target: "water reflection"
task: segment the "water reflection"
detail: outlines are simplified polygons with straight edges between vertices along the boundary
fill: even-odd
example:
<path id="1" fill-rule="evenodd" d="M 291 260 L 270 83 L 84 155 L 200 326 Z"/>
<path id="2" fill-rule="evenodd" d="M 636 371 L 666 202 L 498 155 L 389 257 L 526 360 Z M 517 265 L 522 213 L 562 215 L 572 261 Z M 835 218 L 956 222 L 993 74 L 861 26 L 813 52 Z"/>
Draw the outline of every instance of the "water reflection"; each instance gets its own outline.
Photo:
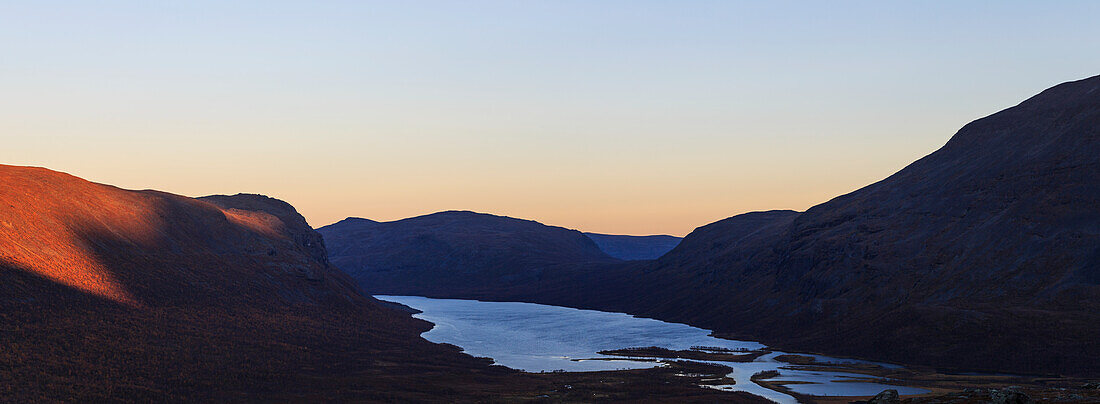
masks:
<path id="1" fill-rule="evenodd" d="M 517 302 L 489 302 L 453 299 L 436 299 L 412 296 L 375 296 L 382 300 L 400 303 L 422 311 L 414 316 L 436 324 L 422 336 L 432 342 L 454 344 L 473 356 L 492 358 L 497 364 L 529 372 L 558 371 L 596 371 L 647 368 L 661 365 L 660 361 L 635 361 L 597 354 L 598 351 L 654 346 L 677 350 L 700 346 L 737 350 L 758 350 L 766 347 L 758 342 L 728 340 L 711 337 L 709 331 L 681 324 L 635 317 L 625 314 Z M 771 380 L 808 382 L 811 384 L 787 384 L 788 388 L 799 393 L 815 395 L 873 395 L 887 388 L 897 389 L 902 394 L 919 394 L 927 391 L 922 389 L 851 380 L 855 378 L 866 380 L 868 376 L 848 373 L 812 371 L 779 368 L 790 365 L 774 360 L 782 352 L 774 352 L 747 363 L 716 362 L 734 369 L 728 376 L 736 380 L 735 385 L 711 387 L 732 391 L 744 391 L 782 403 L 795 403 L 794 397 L 759 386 L 749 379 L 756 372 L 779 369 L 780 376 Z M 868 363 L 864 361 L 843 360 L 813 355 L 820 362 L 843 362 Z M 607 358 L 612 360 L 576 360 L 589 358 Z"/>

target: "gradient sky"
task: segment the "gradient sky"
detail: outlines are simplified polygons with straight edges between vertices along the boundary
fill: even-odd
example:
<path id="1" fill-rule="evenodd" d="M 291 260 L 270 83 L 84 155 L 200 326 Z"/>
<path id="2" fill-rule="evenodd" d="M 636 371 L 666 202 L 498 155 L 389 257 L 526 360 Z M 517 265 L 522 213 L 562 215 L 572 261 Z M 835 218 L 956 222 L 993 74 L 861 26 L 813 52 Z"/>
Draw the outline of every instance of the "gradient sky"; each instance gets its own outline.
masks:
<path id="1" fill-rule="evenodd" d="M 0 2 L 0 163 L 49 167 L 95 181 L 136 189 L 152 188 L 191 196 L 243 192 L 262 193 L 289 201 L 316 227 L 350 216 L 390 220 L 442 210 L 463 209 L 534 219 L 544 223 L 604 233 L 684 235 L 698 226 L 746 211 L 782 208 L 801 210 L 885 177 L 940 146 L 963 124 L 1014 104 L 1057 83 L 1100 74 L 1100 2 L 910 2 L 556 1 L 274 2 L 270 1 Z"/>

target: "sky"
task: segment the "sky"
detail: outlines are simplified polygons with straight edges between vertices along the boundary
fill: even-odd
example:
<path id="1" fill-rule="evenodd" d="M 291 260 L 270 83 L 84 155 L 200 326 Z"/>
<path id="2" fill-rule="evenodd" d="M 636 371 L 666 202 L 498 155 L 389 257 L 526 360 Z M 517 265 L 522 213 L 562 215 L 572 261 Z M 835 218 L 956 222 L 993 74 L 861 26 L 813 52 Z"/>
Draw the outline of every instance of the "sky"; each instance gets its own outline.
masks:
<path id="1" fill-rule="evenodd" d="M 943 145 L 964 123 L 1011 106 L 1054 84 L 1100 74 L 1100 2 L 968 1 L 921 2 L 657 1 L 202 1 L 0 2 L 0 164 L 42 166 L 129 189 L 157 189 L 184 195 L 261 193 L 291 202 L 316 227 L 350 216 L 389 220 L 454 209 L 508 215 L 596 233 L 685 235 L 696 227 L 740 213 L 771 209 L 804 209 L 882 179 Z"/>

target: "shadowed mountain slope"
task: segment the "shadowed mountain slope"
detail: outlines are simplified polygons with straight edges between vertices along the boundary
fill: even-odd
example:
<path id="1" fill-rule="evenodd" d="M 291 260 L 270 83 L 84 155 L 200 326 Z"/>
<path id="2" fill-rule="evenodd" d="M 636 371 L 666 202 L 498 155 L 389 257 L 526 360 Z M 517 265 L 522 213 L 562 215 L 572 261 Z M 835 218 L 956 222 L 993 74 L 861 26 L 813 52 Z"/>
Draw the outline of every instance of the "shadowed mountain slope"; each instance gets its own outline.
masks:
<path id="1" fill-rule="evenodd" d="M 614 258 L 622 260 L 650 260 L 658 258 L 674 248 L 681 241 L 680 237 L 665 235 L 635 236 L 625 235 L 614 235 L 594 233 L 583 233 L 593 240 L 602 251 Z"/>
<path id="2" fill-rule="evenodd" d="M 617 305 L 632 307 L 634 312 L 694 324 L 782 346 L 916 364 L 1019 372 L 1100 373 L 1096 359 L 1100 353 L 1100 234 L 1100 80 L 1099 76 L 1055 86 L 1015 106 L 964 126 L 944 147 L 884 180 L 812 208 L 802 214 L 780 213 L 751 233 L 722 226 L 749 221 L 754 214 L 737 216 L 699 229 L 644 272 L 642 299 Z"/>
<path id="3" fill-rule="evenodd" d="M 541 277 L 550 276 L 559 268 L 576 264 L 618 262 L 605 253 L 590 239 L 579 231 L 544 225 L 533 221 L 462 211 L 449 211 L 389 222 L 377 222 L 364 219 L 350 218 L 318 229 L 329 246 L 332 261 L 351 275 L 368 292 L 374 294 L 407 294 L 437 297 L 471 297 L 470 292 L 485 289 L 496 290 L 513 285 L 535 282 Z"/>

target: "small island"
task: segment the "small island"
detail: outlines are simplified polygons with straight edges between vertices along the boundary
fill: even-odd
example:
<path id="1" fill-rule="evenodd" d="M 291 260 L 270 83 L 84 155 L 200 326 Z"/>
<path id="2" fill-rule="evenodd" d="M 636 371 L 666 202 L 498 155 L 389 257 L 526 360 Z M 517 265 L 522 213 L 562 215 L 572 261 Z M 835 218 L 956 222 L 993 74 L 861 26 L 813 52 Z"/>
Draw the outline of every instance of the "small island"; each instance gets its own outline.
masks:
<path id="1" fill-rule="evenodd" d="M 612 350 L 599 351 L 598 353 L 604 355 L 630 357 L 642 357 L 697 360 L 724 362 L 751 362 L 761 356 L 772 352 L 768 349 L 739 351 L 726 349 L 708 349 L 704 347 L 693 347 L 687 350 L 674 350 L 666 348 L 653 346 L 649 347 L 635 347 Z"/>

